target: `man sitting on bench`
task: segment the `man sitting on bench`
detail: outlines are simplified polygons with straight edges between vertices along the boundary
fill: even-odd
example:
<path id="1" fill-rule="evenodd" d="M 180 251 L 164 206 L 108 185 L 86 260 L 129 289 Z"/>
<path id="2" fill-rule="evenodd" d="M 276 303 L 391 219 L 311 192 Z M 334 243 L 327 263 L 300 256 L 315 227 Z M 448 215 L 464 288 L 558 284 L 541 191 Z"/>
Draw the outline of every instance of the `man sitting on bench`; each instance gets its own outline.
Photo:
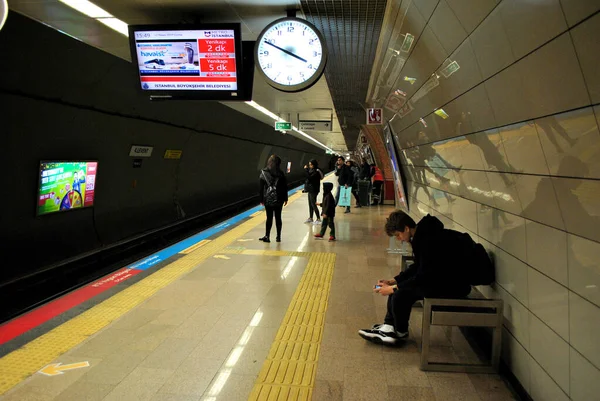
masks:
<path id="1" fill-rule="evenodd" d="M 394 345 L 408 336 L 408 326 L 412 305 L 425 297 L 452 298 L 462 298 L 468 295 L 471 289 L 464 257 L 469 255 L 471 250 L 465 249 L 468 243 L 459 240 L 464 234 L 444 228 L 443 223 L 435 217 L 427 215 L 416 224 L 412 218 L 402 211 L 394 211 L 388 218 L 385 227 L 388 236 L 395 236 L 398 241 L 411 243 L 414 257 L 414 264 L 391 280 L 379 280 L 373 291 L 387 297 L 387 313 L 383 324 L 376 324 L 370 329 L 359 330 L 359 334 L 362 338 L 379 344 Z"/>

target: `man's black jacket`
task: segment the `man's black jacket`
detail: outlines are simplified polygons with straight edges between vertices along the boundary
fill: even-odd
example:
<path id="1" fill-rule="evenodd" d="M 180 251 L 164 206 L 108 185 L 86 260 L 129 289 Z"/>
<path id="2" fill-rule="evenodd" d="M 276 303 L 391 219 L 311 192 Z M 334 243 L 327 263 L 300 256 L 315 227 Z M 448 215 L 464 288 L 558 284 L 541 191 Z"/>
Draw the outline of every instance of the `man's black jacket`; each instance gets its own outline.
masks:
<path id="1" fill-rule="evenodd" d="M 459 233 L 453 230 L 445 229 L 442 222 L 438 219 L 428 214 L 417 225 L 416 231 L 411 243 L 414 256 L 414 264 L 394 278 L 399 283 L 406 280 L 414 280 L 418 286 L 424 289 L 426 296 L 439 296 L 450 295 L 465 296 L 470 292 L 470 287 L 466 272 L 465 263 L 461 260 L 467 251 L 459 240 Z"/>

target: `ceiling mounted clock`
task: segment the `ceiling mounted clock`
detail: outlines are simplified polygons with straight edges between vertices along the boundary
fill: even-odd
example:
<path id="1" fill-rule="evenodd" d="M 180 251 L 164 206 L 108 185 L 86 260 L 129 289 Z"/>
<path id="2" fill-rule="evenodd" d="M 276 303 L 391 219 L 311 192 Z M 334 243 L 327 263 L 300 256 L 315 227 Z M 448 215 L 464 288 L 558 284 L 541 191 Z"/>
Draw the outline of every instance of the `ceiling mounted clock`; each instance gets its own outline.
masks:
<path id="1" fill-rule="evenodd" d="M 258 70 L 268 84 L 277 89 L 286 92 L 297 92 L 307 89 L 316 83 L 323 73 L 327 60 L 327 49 L 322 35 L 316 27 L 307 21 L 293 17 L 287 17 L 275 21 L 267 26 L 258 37 L 255 49 L 255 58 Z"/>
<path id="2" fill-rule="evenodd" d="M 1 30 L 5 23 L 8 15 L 8 4 L 6 0 L 0 0 L 0 30 Z"/>

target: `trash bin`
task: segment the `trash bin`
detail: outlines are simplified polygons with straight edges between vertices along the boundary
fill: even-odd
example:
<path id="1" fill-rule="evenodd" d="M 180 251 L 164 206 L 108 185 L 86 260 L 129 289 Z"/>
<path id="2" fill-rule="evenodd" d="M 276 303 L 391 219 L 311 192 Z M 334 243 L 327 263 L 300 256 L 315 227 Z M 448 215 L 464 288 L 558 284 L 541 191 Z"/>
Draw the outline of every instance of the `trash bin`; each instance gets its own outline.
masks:
<path id="1" fill-rule="evenodd" d="M 369 206 L 370 204 L 370 188 L 371 184 L 369 180 L 358 180 L 358 193 L 361 206 Z"/>

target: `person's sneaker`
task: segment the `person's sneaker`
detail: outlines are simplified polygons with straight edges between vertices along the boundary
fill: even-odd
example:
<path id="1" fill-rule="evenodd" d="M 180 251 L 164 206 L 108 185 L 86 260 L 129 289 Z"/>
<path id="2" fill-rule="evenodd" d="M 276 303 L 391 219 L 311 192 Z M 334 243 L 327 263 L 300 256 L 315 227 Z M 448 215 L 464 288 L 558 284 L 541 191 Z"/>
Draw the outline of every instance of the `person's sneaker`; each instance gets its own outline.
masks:
<path id="1" fill-rule="evenodd" d="M 321 239 L 323 238 L 323 234 L 322 234 L 318 233 L 320 234 L 316 234 L 313 236 L 317 239 Z"/>
<path id="2" fill-rule="evenodd" d="M 270 243 L 270 238 L 266 236 L 259 238 L 259 242 L 260 241 L 267 243 Z"/>
<path id="3" fill-rule="evenodd" d="M 348 208 L 347 208 L 344 213 L 351 213 L 351 210 Z"/>
<path id="4" fill-rule="evenodd" d="M 276 238 L 276 242 L 279 242 L 277 243 L 281 242 L 281 237 L 279 236 L 277 237 Z"/>
<path id="5" fill-rule="evenodd" d="M 399 341 L 408 337 L 408 332 L 402 333 L 396 331 L 392 329 L 391 331 L 385 331 L 381 329 L 385 326 L 383 325 L 376 325 L 371 329 L 363 329 L 358 331 L 359 335 L 364 339 L 372 342 L 377 344 L 390 345 L 390 346 L 397 345 Z"/>
<path id="6" fill-rule="evenodd" d="M 335 241 L 336 241 L 336 238 L 334 236 L 330 236 L 329 239 L 330 242 Z"/>
<path id="7" fill-rule="evenodd" d="M 310 224 L 308 223 L 313 223 L 313 219 L 310 218 L 308 219 L 303 223 Z"/>
<path id="8" fill-rule="evenodd" d="M 321 220 L 317 220 L 312 224 L 317 225 L 321 225 L 322 223 L 322 221 Z"/>

